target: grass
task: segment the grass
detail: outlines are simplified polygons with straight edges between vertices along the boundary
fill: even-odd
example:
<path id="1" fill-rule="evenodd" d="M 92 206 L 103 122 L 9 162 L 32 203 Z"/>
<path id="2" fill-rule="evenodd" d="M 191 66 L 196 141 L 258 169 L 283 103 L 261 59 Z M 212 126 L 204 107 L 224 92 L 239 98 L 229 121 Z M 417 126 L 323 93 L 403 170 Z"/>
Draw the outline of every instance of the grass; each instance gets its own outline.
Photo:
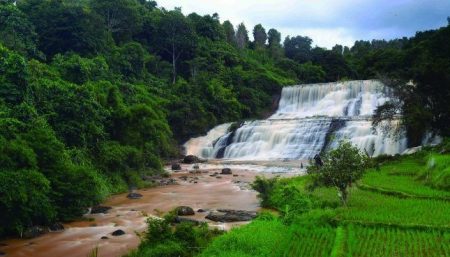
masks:
<path id="1" fill-rule="evenodd" d="M 419 177 L 425 184 L 434 188 L 443 190 L 450 191 L 450 155 L 430 154 L 427 163 L 427 167 L 420 173 Z"/>
<path id="2" fill-rule="evenodd" d="M 280 250 L 283 250 L 278 246 L 290 239 L 290 233 L 287 233 L 288 227 L 284 225 L 281 221 L 277 219 L 271 220 L 257 220 L 246 226 L 234 229 L 213 241 L 211 245 L 199 256 L 204 257 L 233 257 L 237 256 L 244 257 L 258 257 L 279 256 Z"/>
<path id="3" fill-rule="evenodd" d="M 439 198 L 443 198 L 445 197 L 450 199 L 450 192 L 442 190 L 432 188 L 428 186 L 424 185 L 425 184 L 417 179 L 417 178 L 409 176 L 405 176 L 391 175 L 381 174 L 375 171 L 369 171 L 365 177 L 361 182 L 367 185 L 384 189 L 388 190 L 397 191 L 412 195 L 430 197 Z"/>
<path id="4" fill-rule="evenodd" d="M 429 185 L 433 184 L 431 181 L 433 176 L 436 177 L 435 180 L 439 180 L 444 172 L 447 166 L 450 172 L 450 156 L 446 155 L 430 155 L 429 157 L 422 159 L 421 158 L 415 159 L 411 157 L 406 157 L 404 160 L 398 161 L 381 166 L 379 170 L 373 169 L 369 169 L 361 181 L 362 184 L 372 187 L 380 188 L 381 190 L 398 192 L 413 196 L 435 198 L 441 198 L 450 199 L 450 192 L 446 190 L 434 188 Z M 430 160 L 431 158 L 435 164 L 435 167 L 428 173 Z M 428 159 L 427 163 L 424 159 Z"/>
<path id="5" fill-rule="evenodd" d="M 360 221 L 390 224 L 394 224 L 414 226 L 440 226 L 450 228 L 450 202 L 446 201 L 437 200 L 409 199 L 405 199 L 357 189 L 354 189 L 351 195 L 348 208 L 340 207 L 338 210 L 337 218 L 341 220 Z"/>
<path id="6" fill-rule="evenodd" d="M 429 257 L 450 256 L 450 232 L 440 231 L 423 231 L 411 229 L 407 229 L 383 227 L 375 227 L 353 226 L 351 225 L 347 227 L 348 238 L 347 242 L 348 256 L 359 257 L 371 257 L 375 256 L 379 257 L 388 256 L 403 256 L 414 257 L 425 256 Z"/>
<path id="7" fill-rule="evenodd" d="M 303 227 L 294 225 L 290 229 L 290 237 L 286 243 L 286 244 L 280 247 L 284 249 L 283 253 L 277 256 L 290 257 L 313 256 L 317 257 L 324 256 L 322 257 L 329 256 L 332 251 L 335 240 L 336 234 L 336 229 L 330 226 L 325 226 Z"/>

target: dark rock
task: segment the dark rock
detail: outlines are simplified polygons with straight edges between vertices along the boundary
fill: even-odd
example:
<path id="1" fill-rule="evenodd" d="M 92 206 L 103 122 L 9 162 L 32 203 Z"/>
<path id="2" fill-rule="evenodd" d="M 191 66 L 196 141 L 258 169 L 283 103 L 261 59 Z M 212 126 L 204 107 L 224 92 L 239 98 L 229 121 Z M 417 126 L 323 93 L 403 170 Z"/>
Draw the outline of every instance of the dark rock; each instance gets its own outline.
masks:
<path id="1" fill-rule="evenodd" d="M 106 236 L 102 236 L 101 238 L 102 240 L 106 240 L 110 238 Z"/>
<path id="2" fill-rule="evenodd" d="M 231 175 L 232 173 L 231 169 L 229 168 L 223 168 L 221 172 L 222 175 Z"/>
<path id="3" fill-rule="evenodd" d="M 99 205 L 92 207 L 91 212 L 91 214 L 97 214 L 102 213 L 104 214 L 108 212 L 112 207 L 106 206 Z"/>
<path id="4" fill-rule="evenodd" d="M 50 225 L 49 228 L 50 231 L 61 231 L 65 229 L 62 223 L 54 223 Z"/>
<path id="5" fill-rule="evenodd" d="M 113 236 L 121 236 L 125 234 L 126 233 L 122 230 L 120 229 L 118 230 L 117 230 L 113 232 L 112 233 Z"/>
<path id="6" fill-rule="evenodd" d="M 127 198 L 132 199 L 138 199 L 142 198 L 143 195 L 138 193 L 129 193 L 127 196 Z"/>
<path id="7" fill-rule="evenodd" d="M 194 215 L 195 214 L 194 210 L 190 207 L 186 206 L 180 206 L 175 209 L 177 214 L 177 215 L 184 216 Z"/>
<path id="8" fill-rule="evenodd" d="M 24 234 L 23 232 L 23 237 L 29 239 L 37 237 L 45 233 L 47 231 L 42 227 L 38 226 L 34 226 L 25 230 Z"/>
<path id="9" fill-rule="evenodd" d="M 197 164 L 193 166 L 193 169 L 198 170 L 200 168 L 199 165 L 197 165 Z"/>
<path id="10" fill-rule="evenodd" d="M 5 243 L 0 243 L 0 247 L 9 246 Z"/>
<path id="11" fill-rule="evenodd" d="M 238 175 L 236 174 L 234 174 L 233 177 L 238 177 Z"/>
<path id="12" fill-rule="evenodd" d="M 203 213 L 209 210 L 205 209 L 198 209 L 197 212 L 199 213 Z"/>
<path id="13" fill-rule="evenodd" d="M 245 221 L 249 221 L 257 217 L 257 213 L 253 211 L 236 210 L 220 209 L 219 210 L 211 212 L 206 216 L 206 220 L 207 219 L 218 222 L 232 222 Z"/>
<path id="14" fill-rule="evenodd" d="M 212 174 L 208 176 L 213 177 L 217 176 L 217 174 L 216 174 Z"/>
<path id="15" fill-rule="evenodd" d="M 180 171 L 182 169 L 180 164 L 178 163 L 174 163 L 171 165 L 171 169 L 174 171 Z"/>
<path id="16" fill-rule="evenodd" d="M 216 176 L 217 179 L 221 179 L 223 177 L 219 176 Z"/>
<path id="17" fill-rule="evenodd" d="M 1 251 L 0 252 L 0 256 L 6 256 L 6 253 Z"/>
<path id="18" fill-rule="evenodd" d="M 198 163 L 199 162 L 199 158 L 197 156 L 191 155 L 189 155 L 185 157 L 184 156 L 183 163 L 188 164 Z"/>
<path id="19" fill-rule="evenodd" d="M 203 223 L 205 223 L 191 218 L 177 216 L 174 220 L 175 223 L 180 223 L 184 222 L 191 223 L 195 225 L 199 225 Z"/>

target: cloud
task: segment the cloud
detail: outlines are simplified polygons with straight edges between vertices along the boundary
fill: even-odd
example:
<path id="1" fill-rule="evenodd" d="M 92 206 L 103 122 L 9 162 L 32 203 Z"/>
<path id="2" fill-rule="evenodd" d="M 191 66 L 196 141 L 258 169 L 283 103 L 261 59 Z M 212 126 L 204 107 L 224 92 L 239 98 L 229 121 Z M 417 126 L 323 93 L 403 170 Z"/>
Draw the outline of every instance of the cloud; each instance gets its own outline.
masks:
<path id="1" fill-rule="evenodd" d="M 261 23 L 266 29 L 275 28 L 282 32 L 283 36 L 292 35 L 302 35 L 311 37 L 316 45 L 329 48 L 338 43 L 344 45 L 351 46 L 355 40 L 390 39 L 406 36 L 413 36 L 416 31 L 438 28 L 447 24 L 446 17 L 450 15 L 450 0 L 444 0 L 315 0 L 193 0 L 160 0 L 157 4 L 168 9 L 180 6 L 185 14 L 196 12 L 203 15 L 217 12 L 222 20 L 229 20 L 236 25 L 243 21 L 249 30 L 256 24 Z"/>

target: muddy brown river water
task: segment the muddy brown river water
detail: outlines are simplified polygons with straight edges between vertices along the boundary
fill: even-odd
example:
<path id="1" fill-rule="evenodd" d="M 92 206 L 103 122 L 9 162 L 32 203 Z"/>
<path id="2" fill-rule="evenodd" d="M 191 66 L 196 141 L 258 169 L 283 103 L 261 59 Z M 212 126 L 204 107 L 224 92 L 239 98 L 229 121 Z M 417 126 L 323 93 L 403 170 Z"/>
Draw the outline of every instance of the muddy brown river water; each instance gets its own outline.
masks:
<path id="1" fill-rule="evenodd" d="M 193 174 L 186 171 L 190 166 L 183 165 L 184 171 L 172 174 L 179 184 L 139 190 L 137 191 L 144 196 L 137 200 L 127 199 L 127 193 L 113 196 L 102 204 L 113 207 L 105 214 L 93 214 L 85 215 L 88 221 L 81 221 L 64 224 L 66 230 L 59 232 L 51 232 L 33 239 L 13 239 L 0 242 L 0 252 L 4 252 L 6 257 L 86 257 L 93 248 L 98 247 L 100 257 L 115 257 L 122 256 L 139 245 L 140 239 L 138 235 L 146 230 L 146 219 L 150 216 L 158 216 L 178 206 L 183 205 L 189 206 L 196 210 L 200 208 L 205 209 L 230 209 L 254 211 L 259 210 L 259 203 L 256 197 L 257 193 L 249 188 L 248 183 L 254 180 L 255 176 L 263 174 L 246 169 L 232 170 L 234 175 L 220 175 L 220 179 L 209 175 L 220 170 L 211 168 L 202 170 L 209 173 Z M 210 226 L 215 226 L 226 230 L 246 223 L 219 223 L 209 222 Z M 111 233 L 117 229 L 121 229 L 127 233 L 121 236 L 112 236 Z M 205 221 L 206 213 L 197 213 L 192 218 Z M 182 176 L 189 176 L 186 181 L 179 178 Z M 264 173 L 264 176 L 275 176 L 270 173 Z M 197 183 L 193 183 L 194 176 L 198 178 Z M 104 235 L 110 239 L 101 239 Z"/>

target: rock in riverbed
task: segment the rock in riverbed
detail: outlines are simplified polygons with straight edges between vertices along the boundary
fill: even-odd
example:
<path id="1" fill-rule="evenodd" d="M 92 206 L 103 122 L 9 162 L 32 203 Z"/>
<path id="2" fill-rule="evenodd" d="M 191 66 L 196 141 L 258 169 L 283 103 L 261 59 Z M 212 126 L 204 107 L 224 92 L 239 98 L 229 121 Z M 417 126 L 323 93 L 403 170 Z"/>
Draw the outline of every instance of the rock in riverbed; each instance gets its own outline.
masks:
<path id="1" fill-rule="evenodd" d="M 188 164 L 198 163 L 199 162 L 199 158 L 197 156 L 191 155 L 189 155 L 185 157 L 184 156 L 183 163 Z"/>
<path id="2" fill-rule="evenodd" d="M 105 214 L 113 207 L 98 205 L 93 207 L 92 206 L 91 213 L 92 214 L 97 214 L 101 213 Z"/>
<path id="3" fill-rule="evenodd" d="M 186 206 L 180 206 L 175 209 L 177 214 L 177 215 L 182 216 L 186 216 L 195 215 L 195 214 L 194 210 L 190 207 Z"/>
<path id="4" fill-rule="evenodd" d="M 172 170 L 175 171 L 180 171 L 182 169 L 180 164 L 178 163 L 173 163 L 171 167 Z"/>
<path id="5" fill-rule="evenodd" d="M 232 175 L 232 172 L 230 168 L 223 168 L 221 172 L 222 175 Z"/>
<path id="6" fill-rule="evenodd" d="M 126 233 L 122 230 L 120 229 L 118 230 L 117 230 L 113 232 L 112 233 L 113 236 L 121 236 L 125 234 Z"/>
<path id="7" fill-rule="evenodd" d="M 245 221 L 249 221 L 257 217 L 257 213 L 254 211 L 237 210 L 219 209 L 219 210 L 210 212 L 206 217 L 206 219 L 207 219 L 218 222 L 232 222 Z"/>
<path id="8" fill-rule="evenodd" d="M 132 192 L 134 193 L 129 193 L 127 196 L 127 198 L 132 199 L 138 199 L 142 198 L 143 195 L 138 193 L 136 193 Z"/>

